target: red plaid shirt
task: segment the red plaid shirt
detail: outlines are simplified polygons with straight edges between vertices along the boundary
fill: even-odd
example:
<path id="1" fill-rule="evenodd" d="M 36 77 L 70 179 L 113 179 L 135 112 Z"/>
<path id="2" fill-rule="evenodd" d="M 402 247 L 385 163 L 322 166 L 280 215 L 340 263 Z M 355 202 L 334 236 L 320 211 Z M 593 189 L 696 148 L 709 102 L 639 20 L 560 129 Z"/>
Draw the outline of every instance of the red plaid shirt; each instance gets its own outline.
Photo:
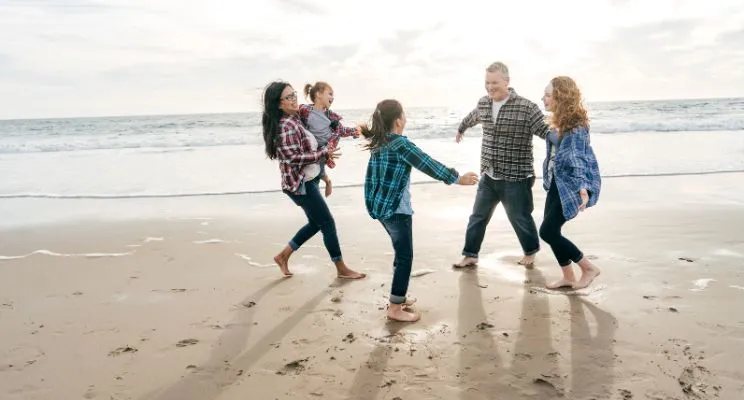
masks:
<path id="1" fill-rule="evenodd" d="M 333 135 L 329 140 L 327 145 L 330 150 L 336 148 L 341 137 L 358 137 L 357 128 L 353 127 L 345 127 L 340 123 L 342 117 L 336 113 L 328 109 L 326 115 L 332 123 L 336 123 L 335 129 L 332 129 Z M 307 125 L 307 119 L 313 107 L 312 105 L 302 104 L 299 109 L 299 115 L 303 124 Z M 333 160 L 327 159 L 325 164 L 330 168 L 334 168 L 336 164 Z"/>
<path id="2" fill-rule="evenodd" d="M 298 115 L 290 116 L 285 115 L 280 120 L 279 126 L 280 134 L 278 146 L 278 154 L 279 164 L 282 180 L 282 188 L 293 193 L 297 192 L 305 177 L 302 171 L 303 167 L 318 162 L 321 158 L 326 156 L 328 151 L 326 147 L 315 150 L 307 136 L 312 134 L 305 129 Z"/>

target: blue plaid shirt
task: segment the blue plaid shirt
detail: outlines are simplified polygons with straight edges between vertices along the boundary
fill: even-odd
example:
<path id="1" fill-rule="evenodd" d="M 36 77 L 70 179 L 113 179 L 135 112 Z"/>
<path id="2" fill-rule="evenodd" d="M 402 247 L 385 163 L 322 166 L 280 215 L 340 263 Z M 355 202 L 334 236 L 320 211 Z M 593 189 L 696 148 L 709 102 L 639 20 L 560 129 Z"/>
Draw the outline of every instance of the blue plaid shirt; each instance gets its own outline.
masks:
<path id="1" fill-rule="evenodd" d="M 410 179 L 411 168 L 414 167 L 431 177 L 449 185 L 457 182 L 459 175 L 456 170 L 448 167 L 433 159 L 419 148 L 405 136 L 394 134 L 388 134 L 388 143 L 371 151 L 365 178 L 365 202 L 369 215 L 374 219 L 386 219 L 391 217 L 397 209 Z"/>
<path id="2" fill-rule="evenodd" d="M 587 189 L 589 196 L 587 208 L 596 204 L 600 195 L 601 181 L 599 167 L 595 154 L 590 144 L 589 129 L 582 127 L 573 130 L 563 136 L 554 158 L 553 174 L 552 178 L 548 168 L 551 150 L 553 146 L 550 140 L 546 140 L 547 155 L 543 165 L 543 185 L 545 190 L 549 190 L 551 178 L 555 180 L 562 206 L 564 217 L 568 220 L 575 218 L 578 214 L 581 203 L 580 190 Z"/>

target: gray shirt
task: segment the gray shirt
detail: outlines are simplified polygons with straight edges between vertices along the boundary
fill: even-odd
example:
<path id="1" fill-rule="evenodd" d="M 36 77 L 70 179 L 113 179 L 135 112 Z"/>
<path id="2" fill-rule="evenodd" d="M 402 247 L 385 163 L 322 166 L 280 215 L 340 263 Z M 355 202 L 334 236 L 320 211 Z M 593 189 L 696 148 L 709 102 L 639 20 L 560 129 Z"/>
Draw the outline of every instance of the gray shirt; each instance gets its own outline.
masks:
<path id="1" fill-rule="evenodd" d="M 411 202 L 410 185 L 410 176 L 409 180 L 405 188 L 398 207 L 395 212 L 397 214 L 413 215 L 413 211 Z"/>
<path id="2" fill-rule="evenodd" d="M 331 122 L 326 113 L 313 108 L 312 107 L 307 119 L 307 128 L 315 137 L 320 147 L 326 146 L 333 133 L 330 126 Z"/>
<path id="3" fill-rule="evenodd" d="M 547 137 L 551 145 L 549 158 L 548 161 L 548 175 L 543 177 L 547 185 L 550 186 L 554 175 L 554 159 L 562 139 L 553 128 L 549 132 Z"/>

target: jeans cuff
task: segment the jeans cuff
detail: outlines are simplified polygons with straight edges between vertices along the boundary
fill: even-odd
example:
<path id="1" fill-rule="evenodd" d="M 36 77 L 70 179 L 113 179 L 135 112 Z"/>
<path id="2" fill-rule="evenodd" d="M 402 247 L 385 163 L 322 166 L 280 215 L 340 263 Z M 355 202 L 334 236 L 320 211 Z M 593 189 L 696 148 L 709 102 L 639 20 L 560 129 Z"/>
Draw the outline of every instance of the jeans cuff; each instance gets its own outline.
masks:
<path id="1" fill-rule="evenodd" d="M 290 248 L 294 251 L 296 251 L 298 250 L 300 246 L 295 243 L 295 242 L 291 240 L 288 244 Z"/>
<path id="2" fill-rule="evenodd" d="M 573 262 L 577 263 L 583 259 L 584 258 L 584 254 L 581 252 L 579 252 L 579 254 L 575 259 L 574 257 Z"/>
<path id="3" fill-rule="evenodd" d="M 399 296 L 391 294 L 389 299 L 390 303 L 395 304 L 401 304 L 405 303 L 406 299 L 406 296 Z"/>
<path id="4" fill-rule="evenodd" d="M 332 257 L 331 260 L 332 262 L 337 263 L 343 260 L 343 257 L 342 256 L 338 256 L 336 257 Z"/>
<path id="5" fill-rule="evenodd" d="M 478 258 L 478 254 L 477 253 L 473 253 L 465 251 L 463 251 L 462 254 L 463 256 L 473 258 Z"/>
<path id="6" fill-rule="evenodd" d="M 539 252 L 540 248 L 539 247 L 536 249 L 532 251 L 526 252 L 525 251 L 525 256 L 530 256 L 534 255 Z"/>
<path id="7" fill-rule="evenodd" d="M 565 268 L 571 266 L 572 262 L 573 261 L 569 260 L 565 262 L 559 262 L 559 264 L 561 268 Z"/>

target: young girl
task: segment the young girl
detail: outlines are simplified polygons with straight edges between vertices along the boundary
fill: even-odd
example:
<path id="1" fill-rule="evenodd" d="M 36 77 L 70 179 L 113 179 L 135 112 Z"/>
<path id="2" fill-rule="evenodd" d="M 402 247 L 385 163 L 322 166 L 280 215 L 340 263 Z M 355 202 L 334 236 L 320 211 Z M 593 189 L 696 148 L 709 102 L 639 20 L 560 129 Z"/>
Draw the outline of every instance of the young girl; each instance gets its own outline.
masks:
<path id="1" fill-rule="evenodd" d="M 333 90 L 329 84 L 325 82 L 319 81 L 313 85 L 305 84 L 304 91 L 305 96 L 310 98 L 312 105 L 304 104 L 300 106 L 299 115 L 304 125 L 314 136 L 320 147 L 336 148 L 341 137 L 352 137 L 357 138 L 360 134 L 358 128 L 344 127 L 340 122 L 342 117 L 330 110 L 334 97 Z M 330 168 L 336 167 L 333 159 L 325 158 L 319 162 L 320 170 L 319 176 L 325 183 L 325 196 L 329 197 L 332 191 L 332 183 L 325 170 L 326 165 Z"/>
<path id="2" fill-rule="evenodd" d="M 574 81 L 568 77 L 563 76 L 552 79 L 545 91 L 543 101 L 547 110 L 552 112 L 550 119 L 551 130 L 546 139 L 547 154 L 543 167 L 543 186 L 548 192 L 545 205 L 544 218 L 540 228 L 540 237 L 550 245 L 555 257 L 562 269 L 562 278 L 545 286 L 551 289 L 563 287 L 571 287 L 575 289 L 585 288 L 600 274 L 600 270 L 587 259 L 575 245 L 561 234 L 561 228 L 567 221 L 576 217 L 579 212 L 596 204 L 600 193 L 601 181 L 597 159 L 590 144 L 589 125 L 587 112 L 582 103 L 580 90 Z M 577 281 L 572 268 L 572 262 L 578 264 L 582 272 L 581 278 Z"/>
<path id="3" fill-rule="evenodd" d="M 379 220 L 391 238 L 395 254 L 393 279 L 387 314 L 388 319 L 407 322 L 414 322 L 420 318 L 420 314 L 405 311 L 403 307 L 412 304 L 415 300 L 406 298 L 413 257 L 412 228 L 412 211 L 410 191 L 410 172 L 413 167 L 436 179 L 448 184 L 473 185 L 477 183 L 479 177 L 471 171 L 460 177 L 456 170 L 449 168 L 428 156 L 403 134 L 406 122 L 406 118 L 400 103 L 395 100 L 384 100 L 378 104 L 373 114 L 371 128 L 366 125 L 361 126 L 361 133 L 369 142 L 365 147 L 371 152 L 365 179 L 365 200 L 367 211 L 372 218 Z"/>

